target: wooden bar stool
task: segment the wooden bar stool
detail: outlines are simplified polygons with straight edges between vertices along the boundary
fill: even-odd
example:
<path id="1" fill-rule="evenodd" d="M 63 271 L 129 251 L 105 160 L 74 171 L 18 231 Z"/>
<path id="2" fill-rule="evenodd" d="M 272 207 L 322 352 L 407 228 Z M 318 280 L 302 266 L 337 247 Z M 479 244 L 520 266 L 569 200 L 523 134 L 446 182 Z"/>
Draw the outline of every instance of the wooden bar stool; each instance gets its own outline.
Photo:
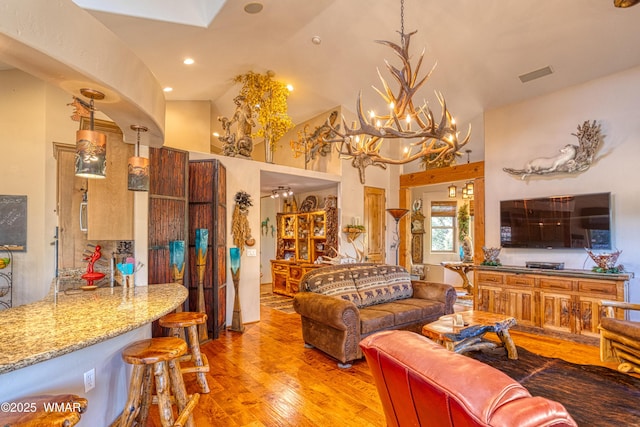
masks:
<path id="1" fill-rule="evenodd" d="M 210 371 L 208 360 L 205 354 L 201 353 L 198 336 L 198 325 L 206 325 L 207 314 L 200 312 L 178 312 L 168 314 L 158 320 L 161 327 L 170 328 L 170 334 L 175 337 L 179 337 L 184 328 L 187 330 L 190 352 L 179 359 L 180 362 L 192 361 L 194 366 L 185 367 L 181 367 L 182 373 L 196 373 L 201 392 L 205 394 L 210 392 L 206 377 L 206 373 Z"/>
<path id="2" fill-rule="evenodd" d="M 120 427 L 129 427 L 134 425 L 146 426 L 150 406 L 156 397 L 159 411 L 162 427 L 195 427 L 192 412 L 199 399 L 199 393 L 187 396 L 178 358 L 186 353 L 187 346 L 184 340 L 173 337 L 161 337 L 137 341 L 125 348 L 122 355 L 124 361 L 133 365 L 133 369 L 127 402 L 119 423 Z M 171 391 L 178 409 L 178 417 L 174 423 L 172 405 Z M 152 394 L 153 383 L 155 383 L 155 390 L 156 396 Z"/>
<path id="3" fill-rule="evenodd" d="M 27 397 L 14 400 L 11 403 L 16 405 L 15 412 L 4 411 L 0 412 L 0 426 L 21 427 L 39 427 L 43 426 L 60 427 L 69 427 L 74 426 L 79 422 L 81 418 L 80 414 L 85 412 L 88 404 L 87 399 L 71 394 L 63 395 L 43 395 Z"/>

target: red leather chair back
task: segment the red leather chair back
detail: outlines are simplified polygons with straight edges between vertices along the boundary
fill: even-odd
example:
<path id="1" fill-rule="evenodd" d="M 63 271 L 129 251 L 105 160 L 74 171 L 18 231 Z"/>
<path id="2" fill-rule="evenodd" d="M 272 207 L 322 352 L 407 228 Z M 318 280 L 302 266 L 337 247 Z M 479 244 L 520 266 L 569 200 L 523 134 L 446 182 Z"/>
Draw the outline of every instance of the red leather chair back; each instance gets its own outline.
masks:
<path id="1" fill-rule="evenodd" d="M 487 365 L 468 357 L 450 352 L 427 338 L 409 331 L 383 331 L 365 338 L 360 345 L 371 370 L 384 410 L 388 426 L 466 426 L 502 426 L 506 427 L 543 426 L 576 426 L 575 422 L 561 404 L 539 397 L 532 397 L 524 387 L 503 373 Z"/>

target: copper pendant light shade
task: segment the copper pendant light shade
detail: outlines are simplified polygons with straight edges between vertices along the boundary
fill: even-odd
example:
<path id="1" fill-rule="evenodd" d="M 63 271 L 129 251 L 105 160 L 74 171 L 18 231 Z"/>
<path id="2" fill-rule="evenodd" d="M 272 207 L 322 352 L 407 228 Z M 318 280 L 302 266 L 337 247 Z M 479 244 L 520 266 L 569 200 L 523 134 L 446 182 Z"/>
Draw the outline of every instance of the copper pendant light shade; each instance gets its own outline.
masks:
<path id="1" fill-rule="evenodd" d="M 129 158 L 128 163 L 128 189 L 132 191 L 149 191 L 149 159 L 144 157 L 139 157 L 140 132 L 145 132 L 149 129 L 140 125 L 130 125 L 131 129 L 137 131 L 137 137 L 134 156 Z"/>
<path id="2" fill-rule="evenodd" d="M 106 178 L 106 135 L 100 132 L 94 131 L 94 100 L 100 100 L 104 99 L 104 94 L 96 90 L 84 88 L 80 90 L 81 94 L 91 100 L 88 106 L 90 113 L 90 130 L 78 130 L 76 133 L 76 152 L 75 175 L 79 177 L 103 179 Z"/>

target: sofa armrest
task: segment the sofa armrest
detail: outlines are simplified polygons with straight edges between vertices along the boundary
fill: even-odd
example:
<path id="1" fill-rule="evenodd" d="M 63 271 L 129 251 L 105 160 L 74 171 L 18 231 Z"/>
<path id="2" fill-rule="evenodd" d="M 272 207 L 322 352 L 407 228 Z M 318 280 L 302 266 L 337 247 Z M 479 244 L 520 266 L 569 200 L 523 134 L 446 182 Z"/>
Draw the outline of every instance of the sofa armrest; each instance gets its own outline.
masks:
<path id="1" fill-rule="evenodd" d="M 452 314 L 454 311 L 454 305 L 457 298 L 457 294 L 454 287 L 450 285 L 441 283 L 416 280 L 412 280 L 413 292 L 413 297 L 418 298 L 439 301 L 445 304 L 445 314 Z"/>
<path id="2" fill-rule="evenodd" d="M 359 331 L 359 310 L 353 302 L 330 296 L 309 292 L 299 292 L 294 295 L 293 306 L 296 312 L 302 316 L 309 318 L 317 322 L 329 325 L 336 329 L 345 331 L 351 328 Z M 346 325 L 345 319 L 355 319 L 355 325 Z M 356 315 L 345 316 L 345 312 L 351 311 Z"/>

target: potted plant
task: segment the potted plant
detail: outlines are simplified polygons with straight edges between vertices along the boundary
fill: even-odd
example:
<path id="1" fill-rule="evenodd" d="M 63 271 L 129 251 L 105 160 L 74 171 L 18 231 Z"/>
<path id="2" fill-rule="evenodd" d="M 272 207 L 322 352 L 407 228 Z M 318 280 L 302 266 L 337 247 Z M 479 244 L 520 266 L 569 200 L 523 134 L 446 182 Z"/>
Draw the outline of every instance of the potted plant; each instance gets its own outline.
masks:
<path id="1" fill-rule="evenodd" d="M 466 262 L 473 262 L 472 249 L 472 244 L 469 232 L 470 220 L 469 207 L 468 203 L 466 203 L 458 209 L 458 215 L 459 240 L 460 244 L 460 255 L 461 261 Z"/>
<path id="2" fill-rule="evenodd" d="M 257 113 L 257 120 L 260 125 L 251 137 L 264 137 L 265 149 L 265 160 L 271 163 L 275 144 L 294 125 L 288 114 L 287 99 L 289 95 L 289 90 L 285 84 L 273 79 L 275 72 L 269 71 L 265 74 L 261 74 L 250 71 L 244 74 L 235 77 L 234 82 L 242 84 L 240 95 L 245 97 L 246 101 Z"/>

